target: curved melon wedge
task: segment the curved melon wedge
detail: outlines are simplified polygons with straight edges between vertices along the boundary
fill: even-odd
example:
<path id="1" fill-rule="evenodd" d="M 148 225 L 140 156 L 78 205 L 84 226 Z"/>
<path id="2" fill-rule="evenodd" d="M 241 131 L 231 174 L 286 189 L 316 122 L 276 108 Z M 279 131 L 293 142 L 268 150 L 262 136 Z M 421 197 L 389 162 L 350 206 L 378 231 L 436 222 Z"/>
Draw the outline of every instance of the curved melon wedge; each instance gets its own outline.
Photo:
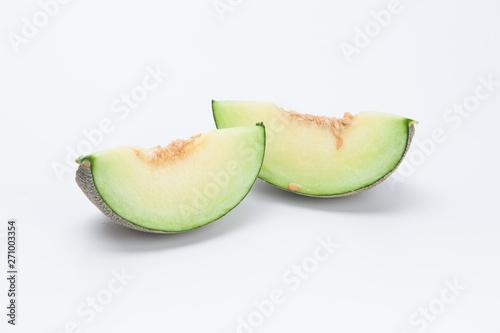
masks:
<path id="1" fill-rule="evenodd" d="M 259 177 L 265 181 L 286 190 L 305 195 L 316 196 L 342 196 L 354 194 L 368 189 L 382 182 L 398 167 L 408 150 L 414 133 L 416 121 L 390 114 L 375 112 L 361 112 L 355 116 L 347 113 L 341 118 L 308 115 L 285 110 L 271 103 L 238 101 L 212 101 L 214 119 L 218 128 L 242 126 L 258 122 L 264 122 L 267 137 L 265 158 Z"/>
<path id="2" fill-rule="evenodd" d="M 76 177 L 77 183 L 90 200 L 107 216 L 119 224 L 141 231 L 163 233 L 180 232 L 200 227 L 220 218 L 236 206 L 247 194 L 255 182 L 263 161 L 265 144 L 265 132 L 263 126 L 252 126 L 210 131 L 184 140 L 177 140 L 164 147 L 157 147 L 146 149 L 125 146 L 103 151 L 76 159 L 80 164 Z"/>

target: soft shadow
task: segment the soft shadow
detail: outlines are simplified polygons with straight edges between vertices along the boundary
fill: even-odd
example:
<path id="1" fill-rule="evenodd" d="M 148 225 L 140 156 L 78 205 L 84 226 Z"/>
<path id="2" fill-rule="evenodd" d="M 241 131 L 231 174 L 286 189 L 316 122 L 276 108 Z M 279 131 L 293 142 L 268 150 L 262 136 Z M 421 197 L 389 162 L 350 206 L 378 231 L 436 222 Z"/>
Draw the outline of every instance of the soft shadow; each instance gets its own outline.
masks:
<path id="1" fill-rule="evenodd" d="M 406 210 L 411 211 L 416 209 L 420 209 L 432 202 L 428 196 L 423 195 L 420 188 L 406 184 L 399 184 L 394 190 L 387 183 L 383 183 L 371 189 L 361 193 L 349 196 L 334 198 L 308 197 L 280 189 L 259 179 L 255 184 L 252 190 L 255 194 L 254 196 L 255 200 L 268 204 L 278 203 L 306 208 L 314 210 L 320 210 L 334 212 L 344 212 L 358 214 L 364 214 L 376 212 L 397 211 Z"/>
<path id="2" fill-rule="evenodd" d="M 412 184 L 401 184 L 395 189 L 384 183 L 365 192 L 351 196 L 336 198 L 325 198 L 307 197 L 282 190 L 258 179 L 247 198 L 225 216 L 201 228 L 180 233 L 170 234 L 156 234 L 143 232 L 130 229 L 117 224 L 102 214 L 96 214 L 95 218 L 89 222 L 90 227 L 85 229 L 95 241 L 110 249 L 121 251 L 153 251 L 177 248 L 210 241 L 215 238 L 222 237 L 251 225 L 250 221 L 254 221 L 258 216 L 259 212 L 265 212 L 264 207 L 271 209 L 283 209 L 283 205 L 301 207 L 306 209 L 357 214 L 365 214 L 395 211 L 404 211 L 410 212 L 424 209 L 432 203 L 432 198 L 422 192 L 422 189 Z"/>
<path id="3" fill-rule="evenodd" d="M 94 220 L 88 222 L 90 226 L 87 230 L 92 238 L 97 242 L 102 242 L 103 246 L 120 251 L 151 251 L 162 250 L 181 247 L 204 242 L 226 235 L 244 227 L 248 221 L 255 218 L 256 204 L 255 200 L 248 200 L 243 202 L 223 217 L 205 226 L 192 230 L 184 232 L 171 234 L 160 234 L 150 233 L 134 230 L 117 224 L 102 214 L 97 214 Z"/>

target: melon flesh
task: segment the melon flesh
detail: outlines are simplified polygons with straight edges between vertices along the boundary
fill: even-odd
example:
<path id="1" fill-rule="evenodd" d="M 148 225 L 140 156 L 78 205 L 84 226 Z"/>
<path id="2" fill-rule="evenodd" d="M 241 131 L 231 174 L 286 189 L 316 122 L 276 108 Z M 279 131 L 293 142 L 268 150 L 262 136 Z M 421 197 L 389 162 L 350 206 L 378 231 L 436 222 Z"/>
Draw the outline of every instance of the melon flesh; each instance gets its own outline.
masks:
<path id="1" fill-rule="evenodd" d="M 315 196 L 336 196 L 352 194 L 377 184 L 384 179 L 398 166 L 409 146 L 415 121 L 391 114 L 376 112 L 362 112 L 351 118 L 351 122 L 338 129 L 343 142 L 333 134 L 332 125 L 313 120 L 313 116 L 301 117 L 297 113 L 286 111 L 271 103 L 238 101 L 213 101 L 213 113 L 217 128 L 225 128 L 263 122 L 266 130 L 266 153 L 259 177 L 269 183 L 297 193 Z"/>
<path id="2" fill-rule="evenodd" d="M 252 126 L 210 131 L 187 140 L 178 140 L 165 147 L 158 147 L 147 149 L 126 146 L 99 152 L 88 156 L 81 157 L 76 161 L 81 164 L 77 181 L 89 198 L 107 215 L 116 221 L 127 226 L 144 231 L 173 232 L 183 231 L 199 227 L 220 218 L 237 205 L 247 194 L 256 180 L 263 161 L 265 142 L 265 134 L 263 126 Z"/>

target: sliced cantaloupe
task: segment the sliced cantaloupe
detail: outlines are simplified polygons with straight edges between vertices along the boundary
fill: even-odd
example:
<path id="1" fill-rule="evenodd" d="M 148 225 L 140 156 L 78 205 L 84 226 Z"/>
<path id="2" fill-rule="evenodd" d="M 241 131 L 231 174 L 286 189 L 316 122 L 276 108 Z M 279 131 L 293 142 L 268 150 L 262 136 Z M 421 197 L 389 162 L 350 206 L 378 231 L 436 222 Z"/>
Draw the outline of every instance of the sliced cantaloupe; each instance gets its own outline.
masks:
<path id="1" fill-rule="evenodd" d="M 165 147 L 160 146 L 148 149 L 126 146 L 103 151 L 87 156 L 80 157 L 77 161 L 80 165 L 76 177 L 77 183 L 92 202 L 106 215 L 118 223 L 137 230 L 153 232 L 176 232 L 194 229 L 220 218 L 236 206 L 247 194 L 256 180 L 263 161 L 265 142 L 265 134 L 263 126 L 251 126 L 212 131 L 192 137 L 187 140 L 177 140 Z"/>
<path id="2" fill-rule="evenodd" d="M 265 181 L 284 189 L 301 194 L 315 196 L 342 196 L 357 193 L 377 185 L 388 177 L 398 166 L 408 150 L 414 133 L 416 121 L 391 114 L 376 112 L 362 112 L 354 116 L 346 112 L 342 118 L 307 115 L 285 110 L 271 103 L 238 101 L 212 101 L 214 119 L 218 128 L 226 128 L 263 122 L 266 130 L 266 153 L 259 177 Z"/>

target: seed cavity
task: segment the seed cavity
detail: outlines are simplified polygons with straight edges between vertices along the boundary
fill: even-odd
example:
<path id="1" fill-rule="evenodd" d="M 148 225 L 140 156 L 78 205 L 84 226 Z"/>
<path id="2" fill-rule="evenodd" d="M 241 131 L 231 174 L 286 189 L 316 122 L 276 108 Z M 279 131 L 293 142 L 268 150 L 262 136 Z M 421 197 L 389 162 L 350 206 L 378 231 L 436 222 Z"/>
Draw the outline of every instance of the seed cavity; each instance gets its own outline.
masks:
<path id="1" fill-rule="evenodd" d="M 337 150 L 340 150 L 343 145 L 344 140 L 341 133 L 344 128 L 352 123 L 355 118 L 351 113 L 345 112 L 343 118 L 339 118 L 323 116 L 318 116 L 307 114 L 301 114 L 291 110 L 290 111 L 280 108 L 281 112 L 288 116 L 311 122 L 312 122 L 320 126 L 327 127 L 331 128 L 332 132 L 337 139 Z M 290 186 L 294 184 L 287 185 L 292 190 Z"/>
<path id="2" fill-rule="evenodd" d="M 292 191 L 297 191 L 301 189 L 301 186 L 297 184 L 290 183 L 289 185 L 288 183 L 288 189 Z"/>
<path id="3" fill-rule="evenodd" d="M 184 155 L 196 147 L 195 143 L 198 141 L 202 134 L 199 134 L 192 136 L 188 139 L 183 140 L 179 139 L 173 141 L 166 146 L 163 147 L 159 145 L 155 147 L 149 148 L 134 148 L 135 154 L 146 161 L 154 163 L 166 160 L 170 160 Z"/>

